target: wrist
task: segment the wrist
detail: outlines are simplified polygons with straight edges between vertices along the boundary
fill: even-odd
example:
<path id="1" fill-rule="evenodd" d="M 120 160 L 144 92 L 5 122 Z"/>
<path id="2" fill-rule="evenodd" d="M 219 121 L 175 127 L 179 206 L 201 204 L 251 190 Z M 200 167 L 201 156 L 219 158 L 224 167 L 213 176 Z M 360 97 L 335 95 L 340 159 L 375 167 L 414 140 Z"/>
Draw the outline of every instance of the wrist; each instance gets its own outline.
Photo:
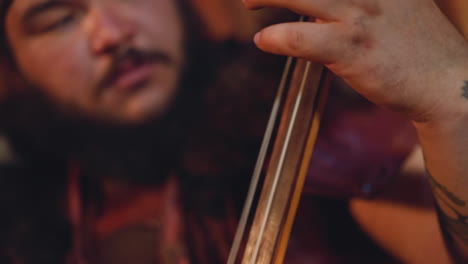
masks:
<path id="1" fill-rule="evenodd" d="M 417 129 L 427 129 L 439 131 L 447 131 L 461 128 L 468 124 L 468 48 L 465 55 L 454 60 L 450 64 L 433 71 L 419 75 L 426 80 L 419 81 L 419 85 L 423 87 L 419 96 L 419 110 L 415 106 L 415 111 L 408 114 L 410 118 L 414 123 Z M 414 105 L 417 106 L 416 102 Z"/>

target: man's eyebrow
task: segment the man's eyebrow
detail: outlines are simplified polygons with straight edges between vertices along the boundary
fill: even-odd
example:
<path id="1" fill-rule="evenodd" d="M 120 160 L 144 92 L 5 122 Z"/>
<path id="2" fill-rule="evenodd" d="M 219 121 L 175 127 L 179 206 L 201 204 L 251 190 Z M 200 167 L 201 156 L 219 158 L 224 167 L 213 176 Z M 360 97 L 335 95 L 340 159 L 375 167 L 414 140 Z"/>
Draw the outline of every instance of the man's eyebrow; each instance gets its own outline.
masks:
<path id="1" fill-rule="evenodd" d="M 43 12 L 48 10 L 49 9 L 66 3 L 67 2 L 72 2 L 69 0 L 45 0 L 47 1 L 42 1 L 38 3 L 34 4 L 27 8 L 23 15 L 22 20 L 23 22 L 27 22 L 31 20 L 35 17 Z"/>

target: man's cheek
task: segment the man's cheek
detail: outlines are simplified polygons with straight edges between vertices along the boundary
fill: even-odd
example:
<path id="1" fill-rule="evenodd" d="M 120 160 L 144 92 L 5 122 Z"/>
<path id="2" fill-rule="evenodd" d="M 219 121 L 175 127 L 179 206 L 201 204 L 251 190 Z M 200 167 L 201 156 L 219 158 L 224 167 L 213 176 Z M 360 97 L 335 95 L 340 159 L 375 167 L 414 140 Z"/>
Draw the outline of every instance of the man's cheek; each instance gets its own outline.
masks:
<path id="1" fill-rule="evenodd" d="M 79 64 L 80 59 L 73 59 L 63 55 L 59 56 L 52 56 L 52 62 L 48 65 L 43 65 L 44 71 L 40 72 L 38 77 L 40 81 L 39 82 L 42 88 L 49 96 L 61 100 L 61 103 L 73 103 L 78 100 L 84 100 L 86 95 L 90 89 L 92 81 L 91 66 L 86 67 L 86 64 Z"/>

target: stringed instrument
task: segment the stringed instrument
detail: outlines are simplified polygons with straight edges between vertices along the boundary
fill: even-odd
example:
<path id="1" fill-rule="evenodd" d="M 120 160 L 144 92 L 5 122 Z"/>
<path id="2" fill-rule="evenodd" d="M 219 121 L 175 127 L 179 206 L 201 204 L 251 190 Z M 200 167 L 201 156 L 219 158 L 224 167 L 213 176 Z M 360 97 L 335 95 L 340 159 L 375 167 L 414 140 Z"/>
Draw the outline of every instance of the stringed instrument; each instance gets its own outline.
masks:
<path id="1" fill-rule="evenodd" d="M 324 109 L 330 80 L 330 73 L 321 65 L 300 59 L 290 58 L 287 62 L 275 100 L 252 180 L 245 208 L 239 224 L 238 234 L 236 236 L 228 263 L 235 263 L 251 207 L 273 133 L 277 130 L 276 137 L 260 200 L 251 229 L 251 234 L 246 246 L 245 253 L 242 263 L 282 263 L 286 252 L 287 244 L 307 172 L 314 145 L 317 138 L 321 113 Z M 278 113 L 282 106 L 282 113 L 279 120 Z M 302 17 L 301 22 L 306 18 Z"/>

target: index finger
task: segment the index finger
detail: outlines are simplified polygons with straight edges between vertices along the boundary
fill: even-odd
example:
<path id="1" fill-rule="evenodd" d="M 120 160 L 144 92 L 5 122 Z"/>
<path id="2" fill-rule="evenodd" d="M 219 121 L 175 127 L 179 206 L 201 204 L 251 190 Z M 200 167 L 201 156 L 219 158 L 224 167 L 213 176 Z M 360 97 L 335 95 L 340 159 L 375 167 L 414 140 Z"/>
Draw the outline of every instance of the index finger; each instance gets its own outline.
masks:
<path id="1" fill-rule="evenodd" d="M 250 9 L 256 9 L 264 7 L 276 7 L 285 8 L 300 14 L 322 19 L 327 20 L 335 20 L 341 16 L 341 12 L 345 7 L 347 1 L 337 0 L 242 0 L 245 6 Z"/>

